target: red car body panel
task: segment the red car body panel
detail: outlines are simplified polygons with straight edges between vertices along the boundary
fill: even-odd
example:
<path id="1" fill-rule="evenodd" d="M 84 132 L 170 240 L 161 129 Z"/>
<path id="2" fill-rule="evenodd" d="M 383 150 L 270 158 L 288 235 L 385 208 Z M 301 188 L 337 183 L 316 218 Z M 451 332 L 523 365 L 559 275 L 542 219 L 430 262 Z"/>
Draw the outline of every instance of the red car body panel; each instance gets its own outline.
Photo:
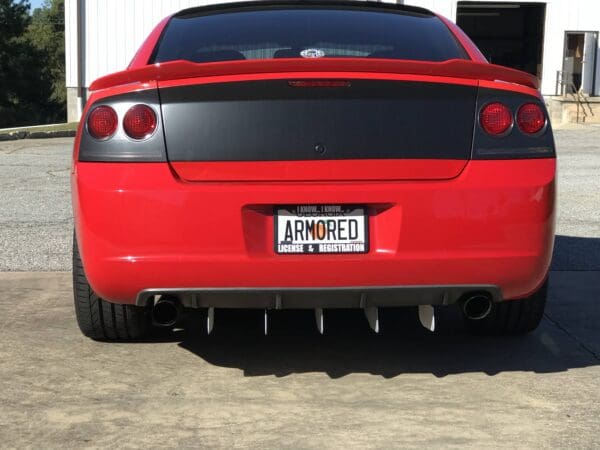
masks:
<path id="1" fill-rule="evenodd" d="M 220 162 L 82 162 L 78 160 L 81 138 L 87 127 L 82 120 L 75 143 L 72 182 L 76 236 L 88 281 L 98 295 L 112 302 L 131 304 L 147 289 L 348 287 L 354 286 L 496 285 L 505 299 L 521 298 L 535 291 L 546 279 L 553 249 L 556 162 L 555 158 L 490 160 L 419 159 Z M 528 95 L 539 99 L 538 80 L 531 75 L 486 63 L 480 52 L 454 24 L 442 18 L 472 59 L 431 62 L 346 58 L 260 60 L 196 64 L 184 61 L 146 65 L 168 21 L 168 17 L 153 31 L 127 70 L 95 81 L 83 118 L 98 101 L 123 93 L 187 85 L 275 79 L 353 79 L 414 81 L 482 87 Z M 276 255 L 273 248 L 274 231 L 273 206 L 284 204 L 364 204 L 369 210 L 370 251 L 366 254 L 324 255 Z"/>
<path id="2" fill-rule="evenodd" d="M 359 181 L 422 180 L 447 180 L 458 176 L 467 164 L 465 160 L 401 160 L 397 159 L 387 160 L 384 166 L 380 160 L 372 160 L 366 159 L 359 162 L 355 160 L 341 160 L 333 164 L 329 161 L 306 161 L 291 165 L 288 161 L 248 162 L 229 162 L 225 164 L 221 162 L 172 162 L 171 166 L 179 177 L 185 181 L 237 181 Z"/>
<path id="3" fill-rule="evenodd" d="M 480 63 L 487 63 L 487 59 L 485 57 L 479 49 L 460 27 L 450 20 L 445 17 L 440 15 L 436 15 L 450 30 L 465 50 L 469 56 L 470 60 Z"/>
<path id="4" fill-rule="evenodd" d="M 156 26 L 143 43 L 128 66 L 128 70 L 129 70 L 145 67 L 149 62 L 156 46 L 162 34 L 164 29 L 171 19 L 171 15 L 161 21 Z"/>

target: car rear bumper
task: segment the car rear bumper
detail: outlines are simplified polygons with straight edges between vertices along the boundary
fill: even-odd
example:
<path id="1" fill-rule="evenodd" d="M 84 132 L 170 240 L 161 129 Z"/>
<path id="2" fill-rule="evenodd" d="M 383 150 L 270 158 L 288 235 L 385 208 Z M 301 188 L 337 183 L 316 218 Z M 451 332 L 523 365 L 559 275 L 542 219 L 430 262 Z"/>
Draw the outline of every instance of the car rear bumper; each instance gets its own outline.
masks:
<path id="1" fill-rule="evenodd" d="M 404 299 L 400 304 L 419 304 L 424 297 L 433 304 L 445 302 L 437 287 L 456 293 L 464 287 L 490 287 L 499 291 L 498 298 L 519 298 L 536 291 L 547 275 L 553 247 L 556 160 L 552 159 L 471 161 L 459 176 L 450 180 L 355 182 L 187 182 L 180 179 L 167 163 L 76 163 L 73 173 L 73 203 L 77 238 L 87 277 L 94 290 L 103 298 L 118 303 L 135 303 L 150 293 L 174 289 L 193 298 L 220 298 L 223 306 L 228 302 L 221 293 L 231 289 L 245 291 L 248 308 L 277 302 L 277 292 L 309 292 L 305 302 L 317 291 L 341 293 L 384 292 L 387 299 L 394 289 Z M 368 254 L 342 255 L 276 255 L 273 248 L 274 230 L 273 206 L 284 204 L 365 204 L 369 211 L 370 250 Z M 433 293 L 434 297 L 413 295 L 414 289 Z M 348 294 L 348 305 L 353 305 L 360 296 Z M 262 300 L 250 301 L 253 294 L 263 295 Z"/>
<path id="2" fill-rule="evenodd" d="M 502 301 L 502 293 L 496 285 L 458 285 L 436 286 L 419 285 L 421 286 L 378 286 L 299 288 L 280 287 L 268 288 L 241 288 L 148 289 L 139 293 L 135 303 L 139 306 L 144 306 L 157 295 L 175 297 L 187 308 L 206 308 L 210 307 L 231 308 L 292 309 L 390 307 L 422 305 L 447 305 L 454 304 L 470 295 L 481 294 L 488 296 L 494 302 Z"/>

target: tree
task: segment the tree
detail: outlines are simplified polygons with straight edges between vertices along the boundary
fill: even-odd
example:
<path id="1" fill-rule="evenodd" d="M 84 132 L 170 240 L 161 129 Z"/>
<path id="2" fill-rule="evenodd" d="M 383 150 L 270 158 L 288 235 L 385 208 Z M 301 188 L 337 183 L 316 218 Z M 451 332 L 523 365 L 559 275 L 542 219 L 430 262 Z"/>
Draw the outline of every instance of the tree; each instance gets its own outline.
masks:
<path id="1" fill-rule="evenodd" d="M 23 103 L 22 94 L 23 86 L 21 80 L 23 68 L 20 62 L 27 50 L 21 38 L 27 27 L 30 19 L 28 13 L 30 5 L 25 1 L 14 2 L 10 0 L 0 0 L 0 45 L 0 126 L 9 126 L 19 120 L 14 115 Z"/>
<path id="2" fill-rule="evenodd" d="M 44 53 L 48 63 L 45 67 L 45 75 L 52 80 L 52 92 L 50 100 L 55 102 L 57 108 L 65 108 L 66 102 L 65 71 L 64 4 L 64 0 L 45 0 L 43 7 L 35 9 L 32 15 L 32 19 L 27 31 L 27 38 L 38 51 Z"/>
<path id="3" fill-rule="evenodd" d="M 65 102 L 64 81 L 64 20 L 60 15 L 64 8 L 64 0 L 48 0 L 42 9 L 37 9 L 33 17 L 29 15 L 30 5 L 27 0 L 0 0 L 0 128 L 14 126 L 49 123 L 64 120 L 66 107 Z"/>

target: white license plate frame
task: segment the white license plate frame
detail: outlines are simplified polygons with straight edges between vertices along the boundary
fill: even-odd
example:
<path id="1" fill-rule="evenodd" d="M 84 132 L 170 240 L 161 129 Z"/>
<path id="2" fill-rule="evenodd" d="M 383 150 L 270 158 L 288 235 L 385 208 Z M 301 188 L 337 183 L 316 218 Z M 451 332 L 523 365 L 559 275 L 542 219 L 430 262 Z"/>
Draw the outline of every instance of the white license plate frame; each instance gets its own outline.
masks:
<path id="1" fill-rule="evenodd" d="M 282 255 L 365 254 L 369 252 L 369 220 L 368 207 L 361 205 L 329 204 L 313 204 L 309 205 L 282 205 L 274 207 L 274 250 L 276 254 Z"/>

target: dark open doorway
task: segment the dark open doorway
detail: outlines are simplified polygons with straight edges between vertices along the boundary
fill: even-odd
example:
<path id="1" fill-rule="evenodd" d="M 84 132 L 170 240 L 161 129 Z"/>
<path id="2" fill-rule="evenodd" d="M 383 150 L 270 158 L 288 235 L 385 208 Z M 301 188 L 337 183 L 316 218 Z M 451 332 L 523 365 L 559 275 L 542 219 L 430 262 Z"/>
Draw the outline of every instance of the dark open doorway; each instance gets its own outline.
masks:
<path id="1" fill-rule="evenodd" d="M 562 76 L 565 91 L 570 93 L 580 91 L 586 94 L 593 95 L 596 93 L 596 78 L 597 64 L 596 57 L 598 38 L 598 32 L 574 31 L 566 31 L 565 36 Z"/>
<path id="2" fill-rule="evenodd" d="M 545 9 L 545 3 L 489 2 L 459 1 L 457 9 L 457 23 L 478 46 L 491 63 L 507 66 L 528 72 L 541 78 L 544 35 Z"/>

